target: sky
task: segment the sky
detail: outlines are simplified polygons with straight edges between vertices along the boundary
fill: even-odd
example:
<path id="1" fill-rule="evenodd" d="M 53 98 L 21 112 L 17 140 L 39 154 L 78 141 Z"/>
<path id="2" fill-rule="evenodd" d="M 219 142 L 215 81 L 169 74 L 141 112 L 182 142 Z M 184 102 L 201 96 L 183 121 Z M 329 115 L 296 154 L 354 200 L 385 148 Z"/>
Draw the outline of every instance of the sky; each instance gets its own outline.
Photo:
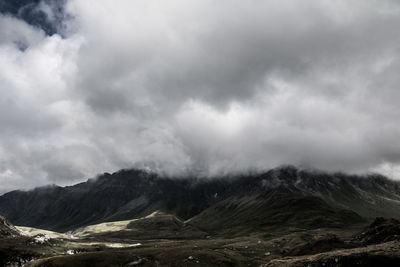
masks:
<path id="1" fill-rule="evenodd" d="M 189 175 L 212 176 L 264 170 L 288 164 L 306 168 L 354 173 L 378 172 L 400 180 L 400 2 L 393 0 L 228 0 L 118 0 L 91 0 L 25 1 L 23 6 L 9 7 L 11 0 L 2 0 L 0 4 L 0 127 L 0 192 L 51 184 L 65 185 L 83 181 L 100 173 L 117 171 L 122 168 L 143 168 L 174 177 Z"/>

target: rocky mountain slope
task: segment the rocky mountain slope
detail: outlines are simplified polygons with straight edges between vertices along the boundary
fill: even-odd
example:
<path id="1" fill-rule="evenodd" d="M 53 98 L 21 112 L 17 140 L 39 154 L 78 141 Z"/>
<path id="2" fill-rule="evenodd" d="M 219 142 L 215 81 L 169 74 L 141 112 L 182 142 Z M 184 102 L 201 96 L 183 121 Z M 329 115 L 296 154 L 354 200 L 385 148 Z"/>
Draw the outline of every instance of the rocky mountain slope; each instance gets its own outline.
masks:
<path id="1" fill-rule="evenodd" d="M 20 232 L 10 223 L 4 218 L 0 216 L 0 238 L 8 237 L 12 237 L 19 236 L 20 234 Z"/>
<path id="2" fill-rule="evenodd" d="M 271 170 L 265 173 L 230 177 L 202 178 L 168 178 L 140 170 L 124 170 L 111 174 L 104 174 L 95 179 L 91 179 L 86 182 L 66 187 L 52 186 L 37 188 L 30 191 L 13 191 L 0 196 L 0 213 L 16 225 L 27 226 L 60 231 L 65 231 L 88 225 L 109 221 L 127 220 L 146 216 L 158 210 L 163 211 L 191 224 L 204 231 L 217 232 L 221 229 L 228 232 L 230 228 L 235 232 L 247 232 L 256 229 L 275 227 L 313 228 L 318 227 L 344 227 L 380 216 L 400 218 L 400 196 L 399 183 L 378 175 L 374 175 L 363 177 L 338 173 L 334 174 L 312 171 L 300 170 L 290 166 Z"/>

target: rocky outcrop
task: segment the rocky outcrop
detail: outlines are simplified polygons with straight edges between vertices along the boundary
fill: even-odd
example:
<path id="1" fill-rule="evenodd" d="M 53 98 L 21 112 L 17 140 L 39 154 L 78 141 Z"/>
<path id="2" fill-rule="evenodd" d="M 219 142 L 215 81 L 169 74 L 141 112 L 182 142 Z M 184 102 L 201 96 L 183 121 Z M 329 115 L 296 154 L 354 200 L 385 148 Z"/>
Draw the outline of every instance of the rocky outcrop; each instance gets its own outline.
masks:
<path id="1" fill-rule="evenodd" d="M 279 267 L 283 266 L 288 267 L 300 267 L 307 266 L 312 267 L 316 266 L 335 267 L 342 266 L 340 267 L 355 266 L 400 266 L 400 242 L 396 241 L 364 247 L 349 249 L 332 251 L 330 252 L 321 253 L 309 256 L 287 257 L 273 260 L 266 264 L 261 265 L 261 267 Z"/>
<path id="2" fill-rule="evenodd" d="M 4 217 L 0 216 L 0 238 L 8 237 L 12 237 L 19 236 L 20 234 L 20 233 L 11 223 L 7 221 Z"/>
<path id="3" fill-rule="evenodd" d="M 353 241 L 358 242 L 364 245 L 376 244 L 396 240 L 400 240 L 400 221 L 392 218 L 388 219 L 381 217 L 377 217 L 364 231 L 354 237 Z"/>

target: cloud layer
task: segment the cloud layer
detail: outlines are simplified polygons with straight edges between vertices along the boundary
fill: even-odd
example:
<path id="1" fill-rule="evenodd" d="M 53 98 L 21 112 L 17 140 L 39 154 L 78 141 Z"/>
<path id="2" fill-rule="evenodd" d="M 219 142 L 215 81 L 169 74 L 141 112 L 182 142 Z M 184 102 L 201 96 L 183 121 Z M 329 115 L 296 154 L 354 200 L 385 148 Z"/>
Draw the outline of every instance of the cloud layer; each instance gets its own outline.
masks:
<path id="1" fill-rule="evenodd" d="M 330 1 L 326 0 L 244 1 L 191 1 L 122 0 L 117 2 L 109 0 L 86 1 L 70 0 L 65 8 L 70 18 L 63 22 L 62 34 L 47 35 L 40 29 L 8 15 L 0 15 L 0 192 L 51 183 L 70 184 L 103 172 L 132 167 L 141 167 L 176 176 L 192 173 L 205 176 L 252 170 L 263 170 L 283 164 L 291 164 L 331 171 L 365 172 L 380 171 L 394 178 L 400 178 L 400 108 L 398 104 L 400 79 L 400 4 L 391 0 Z"/>

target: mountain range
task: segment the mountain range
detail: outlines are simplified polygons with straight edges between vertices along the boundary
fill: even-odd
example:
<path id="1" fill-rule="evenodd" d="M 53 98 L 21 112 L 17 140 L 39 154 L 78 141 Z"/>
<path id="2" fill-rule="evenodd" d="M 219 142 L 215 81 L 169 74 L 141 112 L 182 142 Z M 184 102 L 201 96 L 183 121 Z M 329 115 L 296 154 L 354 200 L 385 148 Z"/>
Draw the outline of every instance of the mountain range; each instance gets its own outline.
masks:
<path id="1" fill-rule="evenodd" d="M 181 178 L 164 177 L 150 172 L 135 169 L 118 171 L 112 174 L 106 173 L 88 181 L 71 186 L 62 187 L 54 185 L 36 188 L 28 191 L 13 191 L 0 196 L 0 214 L 15 225 L 32 227 L 62 232 L 70 231 L 85 226 L 106 222 L 132 219 L 148 216 L 157 210 L 173 216 L 208 233 L 238 235 L 255 231 L 270 229 L 313 229 L 319 227 L 331 227 L 342 228 L 367 222 L 378 216 L 400 218 L 400 194 L 399 183 L 388 179 L 380 175 L 372 175 L 360 176 L 298 169 L 289 165 L 257 174 L 237 175 L 209 178 L 197 178 L 193 177 Z"/>

